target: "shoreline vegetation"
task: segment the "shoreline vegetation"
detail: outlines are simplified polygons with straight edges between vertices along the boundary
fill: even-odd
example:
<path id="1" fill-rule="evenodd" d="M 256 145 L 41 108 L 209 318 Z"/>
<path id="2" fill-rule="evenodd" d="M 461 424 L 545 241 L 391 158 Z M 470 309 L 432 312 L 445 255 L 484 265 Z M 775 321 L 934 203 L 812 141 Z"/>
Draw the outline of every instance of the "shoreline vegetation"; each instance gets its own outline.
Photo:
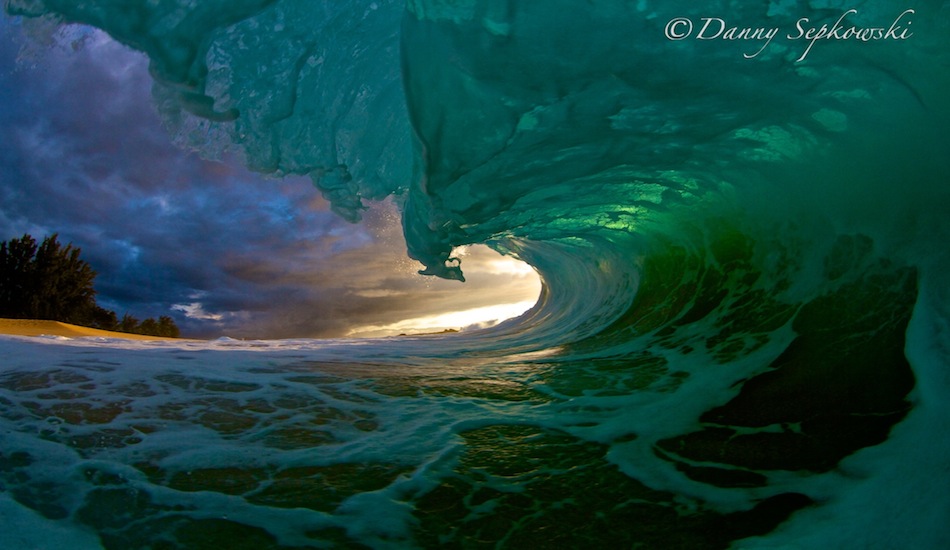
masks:
<path id="1" fill-rule="evenodd" d="M 0 335 L 23 336 L 33 337 L 42 336 L 58 336 L 70 338 L 88 337 L 113 338 L 136 340 L 187 340 L 182 338 L 163 337 L 112 331 L 81 326 L 63 322 L 47 320 L 19 319 L 8 319 L 0 318 Z"/>
<path id="2" fill-rule="evenodd" d="M 115 331 L 153 337 L 179 338 L 181 332 L 172 318 L 166 315 L 140 321 L 126 312 L 120 321 L 115 312 L 101 307 L 96 302 L 93 282 L 97 274 L 88 263 L 79 258 L 81 250 L 70 243 L 63 247 L 58 241 L 58 235 L 54 233 L 39 243 L 29 234 L 0 243 L 0 318 L 45 320 L 92 328 L 107 332 Z"/>

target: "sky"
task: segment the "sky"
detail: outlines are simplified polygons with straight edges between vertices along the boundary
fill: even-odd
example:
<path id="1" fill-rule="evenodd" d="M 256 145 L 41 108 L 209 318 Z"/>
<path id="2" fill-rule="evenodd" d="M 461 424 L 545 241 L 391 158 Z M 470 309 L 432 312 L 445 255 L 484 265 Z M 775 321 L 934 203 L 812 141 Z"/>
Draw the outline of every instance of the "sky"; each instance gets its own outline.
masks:
<path id="1" fill-rule="evenodd" d="M 151 100 L 151 81 L 144 56 L 114 42 L 101 32 L 86 29 L 54 34 L 46 42 L 25 34 L 18 20 L 2 15 L 0 19 L 0 241 L 28 234 L 39 240 L 56 232 L 62 244 L 72 243 L 98 274 L 95 283 L 98 305 L 139 319 L 171 315 L 186 337 L 317 338 L 380 336 L 456 329 L 518 314 L 536 301 L 541 287 L 536 274 L 528 266 L 478 245 L 460 251 L 467 282 L 447 281 L 417 274 L 422 265 L 408 258 L 396 206 L 389 202 L 373 203 L 360 224 L 350 224 L 334 214 L 307 177 L 268 178 L 247 171 L 234 160 L 210 161 L 177 147 L 161 123 Z"/>

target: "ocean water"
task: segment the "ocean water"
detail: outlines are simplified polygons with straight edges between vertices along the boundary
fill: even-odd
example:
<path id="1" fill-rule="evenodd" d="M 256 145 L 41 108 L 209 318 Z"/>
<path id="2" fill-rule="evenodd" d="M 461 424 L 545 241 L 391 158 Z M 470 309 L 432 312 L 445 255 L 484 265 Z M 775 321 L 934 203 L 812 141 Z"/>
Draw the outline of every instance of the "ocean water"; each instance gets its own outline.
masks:
<path id="1" fill-rule="evenodd" d="M 267 0 L 138 1 L 8 0 L 6 10 L 43 29 L 53 22 L 93 25 L 149 56 L 157 103 L 174 139 L 209 156 L 230 154 L 262 173 L 308 175 L 340 215 L 357 222 L 364 201 L 394 197 L 401 207 L 409 254 L 433 276 L 464 278 L 454 248 L 480 242 L 533 265 L 545 283 L 538 304 L 523 316 L 480 332 L 376 340 L 134 343 L 91 339 L 0 339 L 0 546 L 8 548 L 797 548 L 945 548 L 950 546 L 950 276 L 950 70 L 950 3 L 930 0 L 908 4 L 835 0 L 742 2 L 424 0 L 364 2 Z"/>

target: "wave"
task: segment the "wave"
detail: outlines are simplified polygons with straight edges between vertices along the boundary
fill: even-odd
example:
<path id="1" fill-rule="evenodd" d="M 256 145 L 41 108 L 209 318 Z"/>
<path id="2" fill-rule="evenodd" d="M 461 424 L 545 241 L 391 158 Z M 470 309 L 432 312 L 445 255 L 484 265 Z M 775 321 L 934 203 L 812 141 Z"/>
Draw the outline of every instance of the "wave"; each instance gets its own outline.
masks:
<path id="1" fill-rule="evenodd" d="M 269 174 L 307 174 L 342 217 L 357 221 L 364 201 L 394 197 L 401 207 L 409 255 L 423 264 L 425 274 L 464 280 L 454 248 L 479 242 L 526 261 L 540 273 L 544 286 L 538 304 L 521 318 L 455 340 L 468 353 L 551 351 L 530 361 L 550 394 L 565 400 L 546 425 L 606 445 L 608 459 L 630 477 L 731 510 L 794 494 L 783 517 L 825 497 L 822 480 L 862 448 L 904 449 L 943 424 L 950 348 L 946 285 L 950 159 L 947 53 L 950 7 L 945 1 L 919 1 L 911 14 L 877 3 L 814 2 L 801 14 L 791 3 L 583 2 L 438 1 L 298 2 L 273 0 L 149 2 L 9 0 L 9 13 L 93 25 L 149 56 L 158 106 L 176 140 L 211 157 L 235 153 L 252 169 Z M 886 41 L 793 39 L 796 25 L 837 22 L 863 26 L 912 25 L 912 36 Z M 783 31 L 767 44 L 719 38 L 671 40 L 670 24 L 728 24 Z M 807 509 L 770 540 L 807 541 Z M 860 523 L 886 514 L 874 509 L 821 541 L 844 543 Z M 894 480 L 880 475 L 852 495 L 884 494 Z M 915 534 L 911 526 L 894 532 L 933 546 L 945 533 Z M 869 451 L 864 464 L 879 473 L 887 452 Z M 856 497 L 835 497 L 844 510 Z M 895 453 L 924 463 L 923 454 Z"/>

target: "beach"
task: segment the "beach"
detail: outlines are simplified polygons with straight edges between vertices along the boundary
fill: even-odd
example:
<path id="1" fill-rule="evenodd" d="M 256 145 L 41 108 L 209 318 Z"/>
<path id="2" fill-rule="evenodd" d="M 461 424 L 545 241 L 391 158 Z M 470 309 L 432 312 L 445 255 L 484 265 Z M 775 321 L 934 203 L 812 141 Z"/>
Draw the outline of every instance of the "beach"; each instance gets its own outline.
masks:
<path id="1" fill-rule="evenodd" d="M 117 332 L 91 328 L 56 321 L 24 319 L 0 319 L 0 334 L 19 336 L 58 336 L 72 338 L 84 337 L 107 338 L 118 338 L 134 340 L 176 340 L 172 338 Z"/>

